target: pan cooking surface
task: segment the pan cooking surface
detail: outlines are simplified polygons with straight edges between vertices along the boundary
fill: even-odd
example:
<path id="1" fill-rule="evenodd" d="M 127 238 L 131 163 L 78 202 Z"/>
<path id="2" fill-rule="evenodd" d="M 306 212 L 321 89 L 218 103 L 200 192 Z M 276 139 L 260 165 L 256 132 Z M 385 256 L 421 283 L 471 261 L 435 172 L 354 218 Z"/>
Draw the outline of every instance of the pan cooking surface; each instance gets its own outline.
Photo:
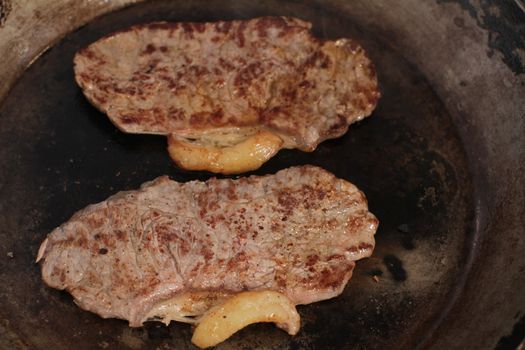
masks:
<path id="1" fill-rule="evenodd" d="M 104 319 L 76 307 L 68 293 L 47 288 L 41 280 L 39 267 L 34 261 L 40 243 L 50 231 L 86 205 L 103 200 L 118 191 L 137 188 L 141 183 L 165 174 L 178 181 L 205 180 L 212 174 L 182 171 L 173 164 L 166 151 L 166 139 L 160 136 L 130 135 L 118 131 L 107 118 L 88 103 L 74 81 L 72 59 L 76 50 L 115 30 L 134 24 L 158 20 L 183 21 L 208 21 L 271 15 L 289 15 L 312 21 L 316 35 L 329 38 L 348 37 L 357 39 L 365 48 L 376 65 L 383 95 L 374 114 L 360 123 L 352 126 L 344 137 L 322 143 L 314 153 L 284 150 L 254 173 L 268 174 L 293 165 L 314 163 L 355 184 L 367 194 L 371 211 L 380 219 L 376 248 L 371 258 L 358 262 L 353 277 L 342 295 L 336 299 L 299 307 L 303 325 L 298 336 L 290 337 L 272 325 L 260 324 L 244 329 L 218 348 L 307 349 L 343 348 L 368 349 L 403 349 L 417 347 L 437 322 L 461 284 L 472 237 L 472 191 L 464 153 L 450 117 L 424 77 L 387 41 L 353 24 L 352 18 L 342 18 L 334 11 L 293 3 L 275 7 L 260 5 L 248 8 L 242 1 L 230 8 L 214 3 L 159 1 L 131 7 L 98 19 L 70 34 L 40 57 L 24 74 L 0 107 L 0 237 L 2 244 L 0 259 L 0 318 L 19 347 L 34 349 L 147 349 L 190 348 L 191 329 L 188 324 L 172 323 L 169 327 L 150 322 L 143 328 L 131 330 L 123 320 Z"/>

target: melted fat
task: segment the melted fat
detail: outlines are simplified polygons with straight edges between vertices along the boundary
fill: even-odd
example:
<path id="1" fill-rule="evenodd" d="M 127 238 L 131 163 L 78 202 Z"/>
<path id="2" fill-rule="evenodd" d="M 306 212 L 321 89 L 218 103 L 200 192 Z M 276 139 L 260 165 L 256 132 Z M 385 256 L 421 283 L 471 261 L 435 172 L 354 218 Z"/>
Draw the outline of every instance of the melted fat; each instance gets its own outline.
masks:
<path id="1" fill-rule="evenodd" d="M 231 295 L 224 292 L 191 292 L 189 293 L 185 293 L 158 303 L 153 306 L 145 317 L 144 321 L 153 320 L 160 321 L 168 325 L 172 320 L 175 321 L 193 324 L 198 323 L 200 317 L 210 309 L 215 306 L 224 302 Z"/>

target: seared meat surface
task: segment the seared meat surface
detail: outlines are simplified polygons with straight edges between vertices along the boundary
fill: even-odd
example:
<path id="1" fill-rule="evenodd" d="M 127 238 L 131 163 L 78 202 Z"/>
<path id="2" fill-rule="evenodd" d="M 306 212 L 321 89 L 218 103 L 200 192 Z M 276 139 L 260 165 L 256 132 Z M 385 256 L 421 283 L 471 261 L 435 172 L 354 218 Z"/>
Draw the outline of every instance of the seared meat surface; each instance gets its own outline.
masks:
<path id="1" fill-rule="evenodd" d="M 114 124 L 124 132 L 160 134 L 200 140 L 209 133 L 228 133 L 246 138 L 260 130 L 270 131 L 284 140 L 277 147 L 294 148 L 312 152 L 322 140 L 338 137 L 346 132 L 350 124 L 371 114 L 376 105 L 379 94 L 374 66 L 360 46 L 351 39 L 323 40 L 315 37 L 310 33 L 311 23 L 288 17 L 264 17 L 247 20 L 205 23 L 172 23 L 160 22 L 134 26 L 107 36 L 79 51 L 74 58 L 76 80 L 89 100 L 109 117 Z"/>
<path id="2" fill-rule="evenodd" d="M 304 304 L 334 297 L 340 294 L 351 276 L 355 261 L 371 255 L 378 221 L 368 210 L 365 197 L 355 186 L 317 167 L 303 166 L 286 169 L 269 176 L 178 183 L 164 176 L 142 185 L 139 190 L 118 193 L 105 201 L 87 207 L 74 214 L 70 220 L 51 232 L 41 245 L 37 260 L 41 261 L 42 277 L 49 286 L 71 293 L 80 307 L 106 317 L 114 317 L 128 320 L 131 326 L 139 326 L 148 319 L 154 318 L 158 304 L 176 303 L 184 316 L 200 315 L 225 296 L 248 290 L 273 290 L 281 292 L 296 304 Z"/>

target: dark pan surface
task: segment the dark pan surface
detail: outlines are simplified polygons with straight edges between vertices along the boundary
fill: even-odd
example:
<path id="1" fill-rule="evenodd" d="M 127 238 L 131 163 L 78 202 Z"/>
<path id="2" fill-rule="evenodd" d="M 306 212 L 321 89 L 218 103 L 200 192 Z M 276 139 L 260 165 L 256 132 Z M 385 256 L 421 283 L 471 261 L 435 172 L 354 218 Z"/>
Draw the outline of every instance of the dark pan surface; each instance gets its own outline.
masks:
<path id="1" fill-rule="evenodd" d="M 112 31 L 137 23 L 159 20 L 182 21 L 209 21 L 221 19 L 248 18 L 263 15 L 291 15 L 312 21 L 317 36 L 355 38 L 365 47 L 376 64 L 383 96 L 374 115 L 351 128 L 344 137 L 321 144 L 315 152 L 282 151 L 255 173 L 265 175 L 296 164 L 316 164 L 354 183 L 367 194 L 371 210 L 380 220 L 376 249 L 372 257 L 358 263 L 353 277 L 343 294 L 335 299 L 298 308 L 303 322 L 302 331 L 293 338 L 271 325 L 255 325 L 243 330 L 217 348 L 312 349 L 403 349 L 417 347 L 445 311 L 464 278 L 467 256 L 474 238 L 472 188 L 462 147 L 449 115 L 420 72 L 386 41 L 357 26 L 351 17 L 343 18 L 334 11 L 293 3 L 283 3 L 281 7 L 222 7 L 218 4 L 159 1 L 131 7 L 103 17 L 67 36 L 30 66 L 0 107 L 0 240 L 2 244 L 0 259 L 0 314 L 4 327 L 12 330 L 19 347 L 34 349 L 190 349 L 191 327 L 174 322 L 168 327 L 153 322 L 140 329 L 130 329 L 124 321 L 102 318 L 78 308 L 67 293 L 47 288 L 41 281 L 39 267 L 34 261 L 40 243 L 50 231 L 86 205 L 103 200 L 118 191 L 136 188 L 142 183 L 164 174 L 180 181 L 209 178 L 212 174 L 181 171 L 169 160 L 164 137 L 125 134 L 117 130 L 106 117 L 88 103 L 74 82 L 72 60 L 75 51 Z"/>

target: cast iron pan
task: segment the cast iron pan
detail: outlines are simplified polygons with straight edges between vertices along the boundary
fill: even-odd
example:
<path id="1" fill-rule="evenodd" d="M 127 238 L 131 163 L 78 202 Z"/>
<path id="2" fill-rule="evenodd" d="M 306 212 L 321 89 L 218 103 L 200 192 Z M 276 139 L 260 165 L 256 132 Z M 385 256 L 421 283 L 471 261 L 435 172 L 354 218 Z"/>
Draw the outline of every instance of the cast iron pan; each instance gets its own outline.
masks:
<path id="1" fill-rule="evenodd" d="M 428 345 L 429 337 L 449 311 L 464 285 L 480 230 L 476 203 L 479 190 L 472 178 L 463 144 L 450 115 L 421 72 L 384 38 L 331 8 L 292 2 L 282 6 L 238 6 L 234 12 L 216 2 L 189 7 L 172 1 L 157 1 L 133 6 L 101 17 L 65 37 L 29 67 L 0 106 L 0 213 L 1 242 L 5 251 L 0 258 L 0 295 L 3 303 L 0 311 L 6 344 L 23 349 L 190 349 L 191 326 L 173 322 L 167 327 L 157 323 L 148 323 L 142 328 L 132 329 L 122 320 L 101 318 L 78 308 L 68 294 L 46 287 L 41 280 L 39 267 L 34 261 L 40 243 L 50 231 L 86 205 L 101 201 L 118 191 L 134 189 L 144 182 L 165 174 L 178 181 L 205 180 L 214 175 L 203 172 L 188 172 L 177 168 L 167 155 L 165 137 L 123 134 L 105 116 L 89 104 L 73 80 L 72 58 L 76 51 L 108 33 L 134 24 L 160 20 L 175 21 L 215 21 L 270 15 L 289 15 L 312 21 L 316 35 L 327 38 L 349 37 L 358 40 L 365 48 L 376 65 L 382 94 L 378 107 L 372 116 L 353 126 L 343 138 L 324 142 L 312 153 L 284 150 L 253 174 L 270 174 L 293 165 L 308 164 L 318 165 L 355 184 L 366 193 L 371 211 L 380 219 L 376 248 L 372 257 L 358 263 L 353 277 L 342 295 L 334 299 L 298 308 L 302 318 L 302 329 L 296 337 L 290 337 L 272 325 L 258 324 L 242 330 L 217 349 L 410 349 Z"/>

